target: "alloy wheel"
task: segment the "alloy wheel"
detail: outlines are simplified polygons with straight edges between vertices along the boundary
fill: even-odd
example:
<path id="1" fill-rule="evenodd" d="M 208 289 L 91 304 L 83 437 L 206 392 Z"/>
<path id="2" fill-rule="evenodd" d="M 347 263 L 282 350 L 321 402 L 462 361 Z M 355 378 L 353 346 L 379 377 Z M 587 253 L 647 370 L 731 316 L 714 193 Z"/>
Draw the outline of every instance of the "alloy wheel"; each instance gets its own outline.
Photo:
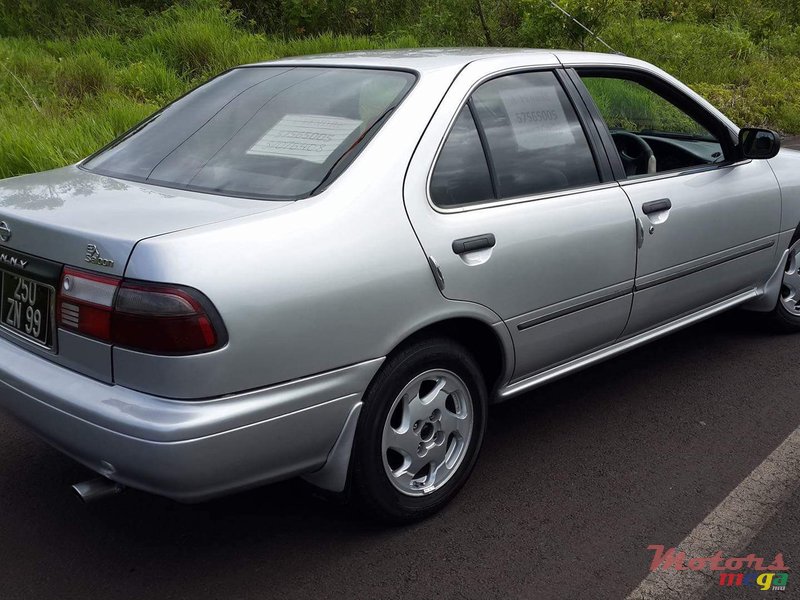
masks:
<path id="1" fill-rule="evenodd" d="M 444 486 L 459 468 L 466 456 L 473 430 L 474 419 L 472 398 L 464 381 L 455 373 L 445 370 L 431 370 L 418 375 L 407 384 L 393 402 L 385 421 L 382 438 L 382 456 L 385 472 L 396 489 L 409 496 L 419 496 L 429 494 Z"/>
<path id="2" fill-rule="evenodd" d="M 791 252 L 783 279 L 781 292 L 780 301 L 784 308 L 791 314 L 796 316 L 800 316 L 800 245 L 797 245 Z"/>

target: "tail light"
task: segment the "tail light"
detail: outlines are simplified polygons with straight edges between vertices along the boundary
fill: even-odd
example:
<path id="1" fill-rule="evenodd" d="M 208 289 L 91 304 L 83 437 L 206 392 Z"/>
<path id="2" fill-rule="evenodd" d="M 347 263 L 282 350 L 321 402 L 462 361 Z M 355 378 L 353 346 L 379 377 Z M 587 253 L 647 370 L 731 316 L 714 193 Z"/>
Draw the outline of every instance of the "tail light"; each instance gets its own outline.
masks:
<path id="1" fill-rule="evenodd" d="M 195 290 L 183 287 L 133 281 L 65 268 L 58 295 L 57 318 L 59 326 L 120 347 L 156 354 L 187 354 L 208 351 L 221 345 L 224 328 L 214 308 L 204 296 Z"/>
<path id="2" fill-rule="evenodd" d="M 58 324 L 63 327 L 76 330 L 84 334 L 111 343 L 111 319 L 115 294 L 120 283 L 120 279 L 81 272 L 66 268 L 61 281 L 57 310 Z"/>

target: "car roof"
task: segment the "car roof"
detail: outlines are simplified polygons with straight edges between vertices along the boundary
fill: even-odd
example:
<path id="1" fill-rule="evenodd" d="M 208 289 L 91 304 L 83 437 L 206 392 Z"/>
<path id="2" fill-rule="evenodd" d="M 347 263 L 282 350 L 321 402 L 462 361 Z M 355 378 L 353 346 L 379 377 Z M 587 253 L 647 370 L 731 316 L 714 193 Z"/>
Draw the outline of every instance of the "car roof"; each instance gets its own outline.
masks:
<path id="1" fill-rule="evenodd" d="M 379 67 L 409 69 L 421 72 L 464 66 L 477 60 L 507 56 L 519 57 L 524 55 L 537 56 L 548 55 L 555 58 L 567 55 L 573 58 L 577 56 L 601 63 L 619 61 L 620 56 L 608 54 L 542 49 L 465 47 L 461 48 L 419 48 L 358 51 L 289 57 L 257 64 L 262 65 L 317 65 Z"/>

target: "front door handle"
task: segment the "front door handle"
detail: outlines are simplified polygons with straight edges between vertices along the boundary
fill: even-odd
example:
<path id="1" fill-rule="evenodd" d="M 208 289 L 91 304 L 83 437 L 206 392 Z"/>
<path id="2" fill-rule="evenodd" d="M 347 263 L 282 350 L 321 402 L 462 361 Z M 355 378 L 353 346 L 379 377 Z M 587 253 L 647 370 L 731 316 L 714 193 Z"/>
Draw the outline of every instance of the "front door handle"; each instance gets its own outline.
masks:
<path id="1" fill-rule="evenodd" d="M 644 214 L 648 215 L 653 213 L 667 210 L 671 209 L 672 205 L 670 198 L 664 198 L 662 199 L 656 200 L 644 203 L 642 206 L 642 210 Z"/>
<path id="2" fill-rule="evenodd" d="M 459 255 L 475 251 L 494 247 L 496 243 L 496 239 L 493 233 L 484 234 L 458 239 L 452 242 L 452 248 L 454 253 Z"/>

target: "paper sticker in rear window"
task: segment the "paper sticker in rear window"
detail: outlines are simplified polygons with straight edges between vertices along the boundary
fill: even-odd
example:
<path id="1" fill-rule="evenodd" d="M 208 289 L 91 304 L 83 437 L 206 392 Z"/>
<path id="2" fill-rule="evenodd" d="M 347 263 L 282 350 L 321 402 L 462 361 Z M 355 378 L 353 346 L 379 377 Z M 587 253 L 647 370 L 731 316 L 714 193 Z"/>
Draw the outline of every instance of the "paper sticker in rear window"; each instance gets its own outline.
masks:
<path id="1" fill-rule="evenodd" d="M 363 122 L 359 120 L 333 116 L 298 114 L 290 114 L 284 116 L 253 145 L 246 153 L 252 155 L 291 158 L 304 160 L 319 164 L 324 163 L 334 152 Z"/>

